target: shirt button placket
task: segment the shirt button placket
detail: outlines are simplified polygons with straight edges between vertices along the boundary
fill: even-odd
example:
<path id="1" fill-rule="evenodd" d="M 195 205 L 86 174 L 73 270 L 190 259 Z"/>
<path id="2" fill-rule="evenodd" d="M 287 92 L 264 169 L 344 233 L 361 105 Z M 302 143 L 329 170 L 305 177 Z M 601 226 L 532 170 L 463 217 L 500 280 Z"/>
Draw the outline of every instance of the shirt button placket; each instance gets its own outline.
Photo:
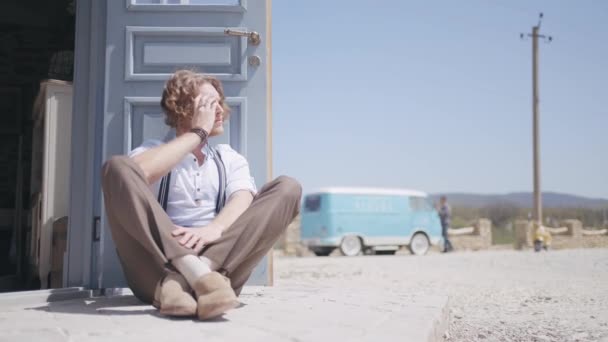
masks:
<path id="1" fill-rule="evenodd" d="M 196 177 L 197 187 L 200 187 L 200 184 L 202 184 L 202 182 L 200 178 L 200 170 L 197 170 L 196 175 Z M 200 195 L 200 188 L 198 188 L 197 189 L 197 191 L 199 195 L 199 199 L 201 198 Z"/>
<path id="2" fill-rule="evenodd" d="M 201 199 L 199 195 L 200 193 L 200 183 L 198 177 L 195 175 L 198 175 L 198 168 L 195 168 L 193 175 L 194 175 L 194 186 L 196 190 L 195 194 L 194 195 L 197 201 L 200 201 Z"/>
<path id="3" fill-rule="evenodd" d="M 199 198 L 198 194 L 200 191 L 200 186 L 197 177 L 193 177 L 194 179 L 194 187 L 196 190 L 196 191 L 193 195 L 196 202 L 199 202 L 200 200 L 200 196 Z M 194 164 L 193 165 L 193 172 L 190 174 L 192 175 L 196 173 L 197 175 L 198 173 L 198 165 L 196 157 L 194 157 L 193 160 Z"/>

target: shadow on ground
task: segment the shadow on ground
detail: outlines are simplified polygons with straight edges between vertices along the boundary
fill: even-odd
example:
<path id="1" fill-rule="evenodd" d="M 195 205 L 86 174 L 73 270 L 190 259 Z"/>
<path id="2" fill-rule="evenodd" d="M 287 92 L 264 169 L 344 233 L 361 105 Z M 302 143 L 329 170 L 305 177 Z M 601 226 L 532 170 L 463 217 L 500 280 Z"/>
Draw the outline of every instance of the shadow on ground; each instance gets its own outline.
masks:
<path id="1" fill-rule="evenodd" d="M 152 306 L 141 301 L 134 296 L 130 295 L 125 296 L 84 298 L 61 301 L 49 301 L 47 305 L 25 308 L 25 310 L 33 310 L 56 313 L 99 315 L 128 316 L 137 316 L 146 315 L 169 320 L 184 321 L 200 321 L 194 317 L 174 317 L 162 315 L 157 309 Z M 208 320 L 205 322 L 227 322 L 230 320 L 220 317 L 213 320 Z M 237 309 L 247 306 L 241 302 Z"/>

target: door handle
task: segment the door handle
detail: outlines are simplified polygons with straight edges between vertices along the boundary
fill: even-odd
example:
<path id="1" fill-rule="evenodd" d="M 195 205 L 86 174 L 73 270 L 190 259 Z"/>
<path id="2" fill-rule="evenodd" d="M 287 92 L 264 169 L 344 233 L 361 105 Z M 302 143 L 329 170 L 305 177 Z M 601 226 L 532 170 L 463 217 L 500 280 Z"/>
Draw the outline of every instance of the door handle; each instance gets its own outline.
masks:
<path id="1" fill-rule="evenodd" d="M 261 40 L 261 38 L 258 32 L 254 31 L 249 32 L 247 31 L 241 31 L 237 30 L 225 29 L 224 32 L 226 35 L 235 36 L 248 37 L 248 40 L 251 44 L 256 46 L 260 44 Z"/>

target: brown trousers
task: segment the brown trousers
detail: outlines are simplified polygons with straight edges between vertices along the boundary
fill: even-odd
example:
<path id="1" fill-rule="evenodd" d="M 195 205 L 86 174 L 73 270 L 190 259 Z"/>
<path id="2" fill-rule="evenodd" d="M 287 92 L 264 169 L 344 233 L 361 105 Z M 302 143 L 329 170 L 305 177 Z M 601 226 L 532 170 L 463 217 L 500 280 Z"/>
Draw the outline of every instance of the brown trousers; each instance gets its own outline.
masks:
<path id="1" fill-rule="evenodd" d="M 127 282 L 136 297 L 145 302 L 152 302 L 156 285 L 167 270 L 169 260 L 188 254 L 195 254 L 193 250 L 181 246 L 171 233 L 174 228 L 172 221 L 159 204 L 155 195 L 150 191 L 142 170 L 127 156 L 115 156 L 105 163 L 102 172 L 102 180 L 105 208 L 111 229 L 111 234 L 117 250 Z M 231 279 L 232 286 L 238 295 L 254 268 L 271 248 L 288 225 L 298 213 L 302 187 L 292 178 L 281 176 L 263 187 L 255 197 L 251 205 L 223 234 L 219 239 L 204 248 L 200 255 L 207 257 L 220 267 L 220 272 Z"/>

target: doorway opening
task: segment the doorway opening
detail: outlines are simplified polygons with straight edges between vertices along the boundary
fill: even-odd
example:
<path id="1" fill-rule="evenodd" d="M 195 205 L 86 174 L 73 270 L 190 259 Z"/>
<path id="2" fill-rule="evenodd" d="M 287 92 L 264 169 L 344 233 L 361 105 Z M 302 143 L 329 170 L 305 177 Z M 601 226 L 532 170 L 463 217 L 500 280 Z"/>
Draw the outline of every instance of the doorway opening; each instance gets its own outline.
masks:
<path id="1" fill-rule="evenodd" d="M 50 267 L 47 275 L 40 276 L 41 262 L 56 264 L 63 260 L 61 249 L 65 249 L 65 235 L 61 236 L 67 229 L 66 219 L 58 217 L 54 224 L 58 229 L 49 241 L 41 241 L 39 232 L 44 222 L 39 222 L 42 209 L 40 199 L 45 196 L 45 184 L 54 183 L 53 178 L 44 173 L 48 162 L 65 164 L 65 160 L 58 159 L 56 154 L 46 152 L 49 146 L 60 151 L 65 148 L 65 141 L 52 140 L 45 122 L 49 110 L 49 104 L 54 104 L 54 111 L 70 111 L 68 121 L 57 121 L 56 135 L 71 137 L 71 99 L 69 95 L 61 97 L 62 105 L 49 101 L 48 84 L 70 89 L 73 78 L 75 30 L 75 0 L 4 0 L 0 5 L 0 292 L 38 289 L 52 287 L 58 283 L 57 267 Z M 40 253 L 46 249 L 52 248 L 51 253 Z M 40 245 L 52 242 L 53 247 Z"/>

